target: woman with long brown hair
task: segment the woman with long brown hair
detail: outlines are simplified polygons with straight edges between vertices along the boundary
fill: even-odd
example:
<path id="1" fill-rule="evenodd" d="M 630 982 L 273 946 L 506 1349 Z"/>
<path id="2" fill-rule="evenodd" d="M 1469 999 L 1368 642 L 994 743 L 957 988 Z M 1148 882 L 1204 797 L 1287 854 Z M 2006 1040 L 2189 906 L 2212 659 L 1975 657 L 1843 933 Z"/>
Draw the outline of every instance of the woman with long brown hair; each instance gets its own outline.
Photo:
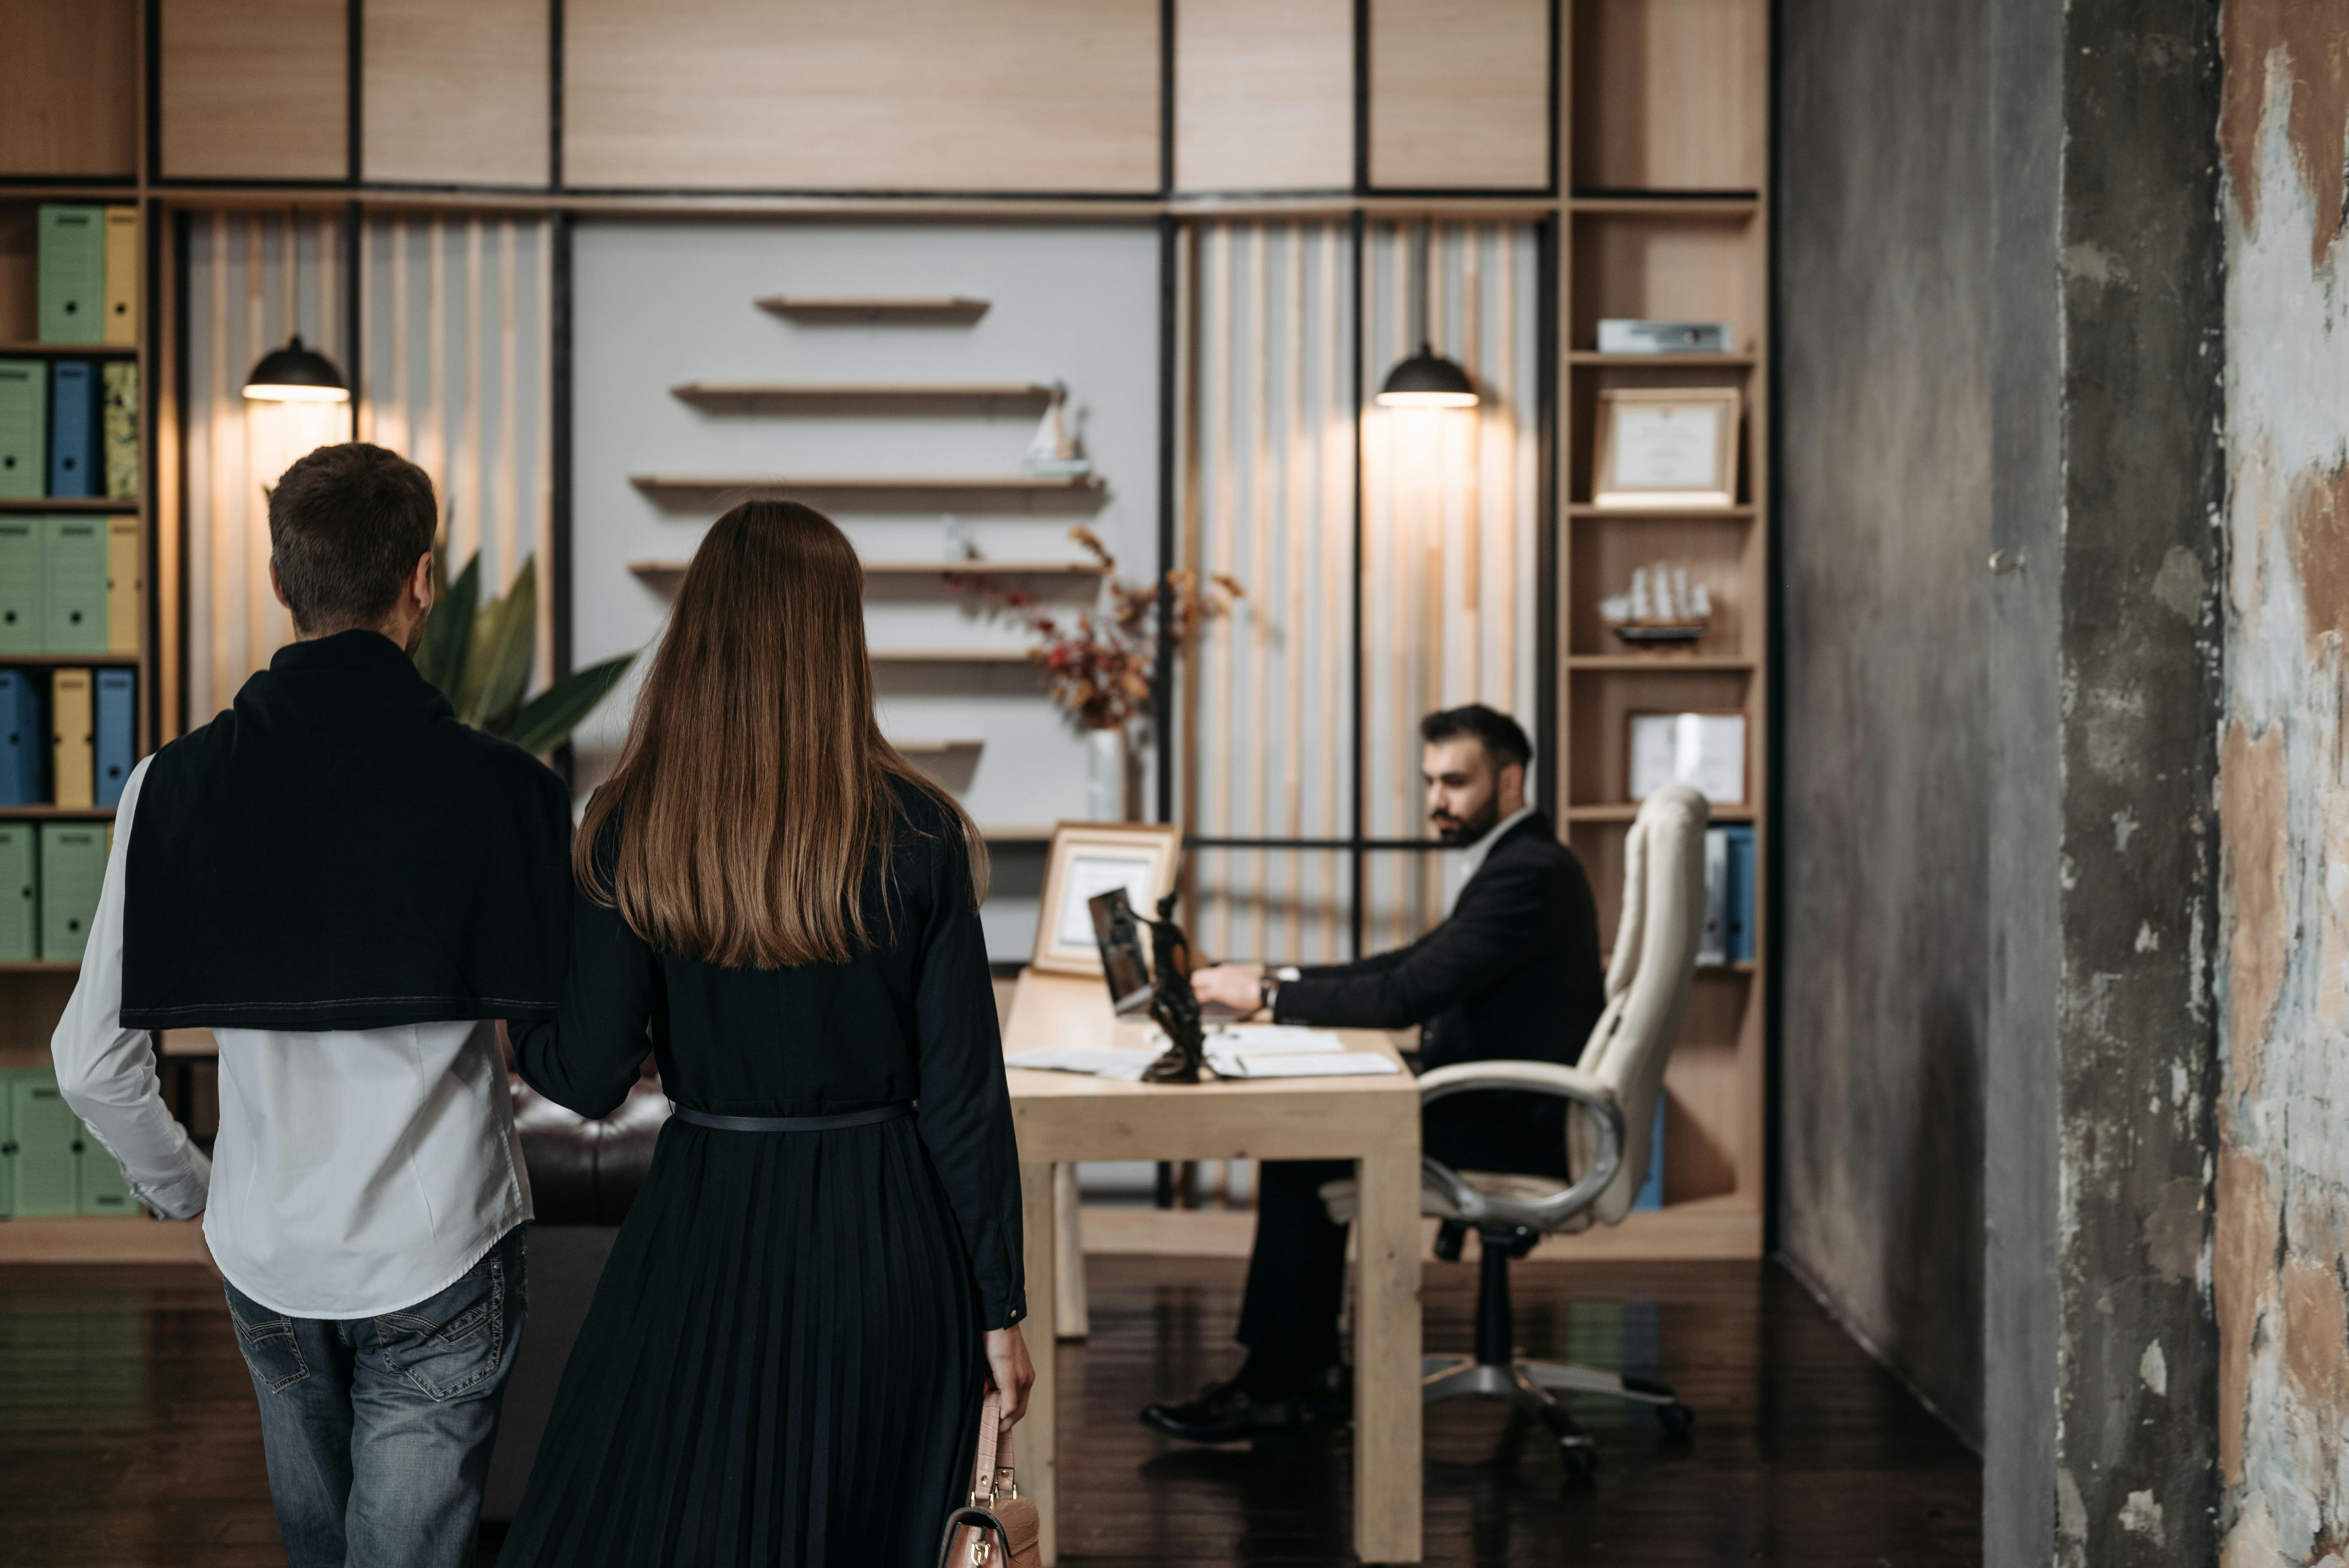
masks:
<path id="1" fill-rule="evenodd" d="M 985 851 L 957 803 L 914 770 L 879 734 L 864 634 L 861 568 L 847 539 L 822 514 L 791 502 L 749 502 L 719 518 L 695 555 L 641 693 L 616 771 L 592 799 L 575 843 L 574 958 L 558 1022 L 512 1030 L 519 1071 L 549 1099 L 594 1118 L 619 1105 L 650 1049 L 677 1109 L 615 1246 L 566 1369 L 502 1564 L 916 1564 L 935 1551 L 941 1522 L 968 1488 L 984 1387 L 997 1387 L 1016 1416 L 1033 1377 L 1017 1325 L 1024 1314 L 1019 1169 L 978 913 Z"/>

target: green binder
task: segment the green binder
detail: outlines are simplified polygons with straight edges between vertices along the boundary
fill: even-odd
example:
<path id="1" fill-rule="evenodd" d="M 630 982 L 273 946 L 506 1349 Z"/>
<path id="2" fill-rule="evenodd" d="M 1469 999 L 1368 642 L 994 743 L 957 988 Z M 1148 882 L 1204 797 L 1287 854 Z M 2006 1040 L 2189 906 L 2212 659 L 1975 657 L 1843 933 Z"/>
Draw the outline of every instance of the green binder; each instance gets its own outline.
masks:
<path id="1" fill-rule="evenodd" d="M 39 210 L 37 250 L 38 337 L 45 344 L 101 343 L 104 335 L 106 217 L 103 206 L 44 204 Z"/>
<path id="2" fill-rule="evenodd" d="M 42 531 L 43 614 L 42 649 L 52 654 L 104 654 L 108 649 L 108 519 L 102 515 L 52 515 L 44 520 Z"/>
<path id="3" fill-rule="evenodd" d="M 54 1072 L 45 1069 L 19 1070 L 10 1075 L 10 1141 L 16 1144 L 14 1212 L 19 1217 L 69 1215 L 78 1213 L 78 1157 L 74 1149 L 82 1130 L 57 1088 Z"/>
<path id="4" fill-rule="evenodd" d="M 40 959 L 48 962 L 78 962 L 83 956 L 102 886 L 107 853 L 107 828 L 104 822 L 48 822 L 38 824 Z"/>
<path id="5" fill-rule="evenodd" d="M 0 962 L 32 962 L 38 956 L 37 862 L 34 826 L 24 822 L 0 822 Z"/>
<path id="6" fill-rule="evenodd" d="M 42 362 L 26 359 L 0 359 L 0 499 L 34 499 L 47 494 L 47 370 Z"/>
<path id="7" fill-rule="evenodd" d="M 141 1212 L 116 1160 L 84 1125 L 76 1120 L 78 1210 L 82 1215 L 135 1216 Z"/>
<path id="8" fill-rule="evenodd" d="M 43 530 L 40 519 L 29 516 L 0 515 L 0 654 L 30 654 L 42 652 L 44 638 L 43 593 Z"/>

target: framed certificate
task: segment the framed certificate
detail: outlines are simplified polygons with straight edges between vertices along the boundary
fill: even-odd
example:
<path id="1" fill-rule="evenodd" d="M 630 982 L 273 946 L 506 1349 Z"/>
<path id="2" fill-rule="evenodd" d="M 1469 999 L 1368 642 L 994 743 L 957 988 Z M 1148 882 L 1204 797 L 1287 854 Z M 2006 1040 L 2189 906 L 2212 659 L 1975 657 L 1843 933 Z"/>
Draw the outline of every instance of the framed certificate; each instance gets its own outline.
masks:
<path id="1" fill-rule="evenodd" d="M 1594 502 L 1604 507 L 1725 508 L 1734 503 L 1741 395 L 1735 387 L 1602 388 L 1597 393 L 1597 427 L 1594 436 Z"/>
<path id="2" fill-rule="evenodd" d="M 1132 908 L 1144 918 L 1154 916 L 1158 899 L 1173 889 L 1180 858 L 1181 829 L 1174 824 L 1062 822 L 1054 829 L 1031 965 L 1038 972 L 1099 976 L 1102 967 L 1089 900 L 1113 888 L 1124 888 Z"/>
<path id="3" fill-rule="evenodd" d="M 1678 712 L 1634 712 L 1629 716 L 1629 799 L 1640 802 L 1663 786 L 1677 783 L 1690 785 L 1713 805 L 1747 804 L 1747 717 L 1743 710 L 1697 710 Z"/>

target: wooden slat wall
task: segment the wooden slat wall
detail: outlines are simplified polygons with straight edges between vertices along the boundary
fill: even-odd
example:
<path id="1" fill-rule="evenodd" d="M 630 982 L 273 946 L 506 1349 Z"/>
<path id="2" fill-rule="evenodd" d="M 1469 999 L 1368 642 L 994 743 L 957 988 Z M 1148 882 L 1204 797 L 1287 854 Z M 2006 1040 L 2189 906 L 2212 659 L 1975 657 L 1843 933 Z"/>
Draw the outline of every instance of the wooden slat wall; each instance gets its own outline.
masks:
<path id="1" fill-rule="evenodd" d="M 1436 224 L 1430 244 L 1428 333 L 1435 347 L 1467 368 L 1485 399 L 1475 411 L 1366 408 L 1364 418 L 1365 790 L 1369 837 L 1400 840 L 1426 834 L 1417 723 L 1430 710 L 1482 701 L 1534 729 L 1536 425 L 1535 238 L 1528 224 Z M 1412 254 L 1416 231 L 1405 225 L 1372 225 L 1365 268 L 1365 356 L 1371 390 L 1413 348 Z M 1447 856 L 1392 851 L 1372 856 L 1365 900 L 1372 951 L 1415 937 L 1443 915 Z"/>
<path id="2" fill-rule="evenodd" d="M 161 171 L 167 177 L 339 181 L 347 175 L 348 36 L 346 0 L 171 0 L 161 8 Z"/>
<path id="3" fill-rule="evenodd" d="M 1543 188 L 1548 181 L 1550 5 L 1546 0 L 1370 0 L 1369 172 L 1372 187 L 1389 190 Z"/>
<path id="4" fill-rule="evenodd" d="M 1160 11 L 1151 0 L 1092 0 L 1080 6 L 1042 0 L 869 0 L 849 6 L 812 0 L 702 0 L 654 6 L 634 0 L 571 0 L 565 8 L 564 164 L 566 182 L 584 187 L 1154 191 L 1159 183 Z"/>
<path id="5" fill-rule="evenodd" d="M 363 14 L 363 173 L 369 181 L 429 184 L 544 185 L 549 176 L 549 7 L 545 0 L 367 0 Z"/>
<path id="6" fill-rule="evenodd" d="M 1269 5 L 1260 0 L 1180 0 L 1175 15 L 1176 186 L 1189 191 L 1347 190 L 1353 182 L 1353 13 L 1350 0 L 1287 0 Z"/>
<path id="7" fill-rule="evenodd" d="M 136 173 L 138 107 L 138 8 L 134 0 L 8 0 L 0 5 L 0 175 L 130 177 Z"/>
<path id="8" fill-rule="evenodd" d="M 359 436 L 404 453 L 425 468 L 441 498 L 456 564 L 481 549 L 489 589 L 502 589 L 547 530 L 545 221 L 492 214 L 444 222 L 388 216 L 370 220 L 363 232 L 362 356 L 357 417 Z M 342 406 L 250 404 L 240 391 L 252 363 L 295 330 L 348 371 L 343 297 L 348 276 L 339 222 L 330 215 L 213 211 L 193 216 L 190 258 L 190 349 L 185 547 L 189 655 L 186 675 L 191 722 L 202 723 L 291 636 L 290 619 L 269 589 L 265 486 L 316 445 L 350 438 L 354 411 Z M 438 366 L 438 374 L 413 375 L 416 364 Z"/>
<path id="9" fill-rule="evenodd" d="M 1190 678 L 1187 829 L 1220 837 L 1337 837 L 1347 833 L 1352 454 L 1346 335 L 1350 329 L 1347 232 L 1341 223 L 1204 224 L 1194 231 L 1195 359 L 1185 372 L 1195 396 L 1185 434 L 1185 565 L 1238 579 L 1247 596 L 1203 636 Z M 1195 934 L 1213 953 L 1266 952 L 1313 960 L 1345 957 L 1347 858 L 1334 851 L 1207 851 L 1193 857 Z"/>

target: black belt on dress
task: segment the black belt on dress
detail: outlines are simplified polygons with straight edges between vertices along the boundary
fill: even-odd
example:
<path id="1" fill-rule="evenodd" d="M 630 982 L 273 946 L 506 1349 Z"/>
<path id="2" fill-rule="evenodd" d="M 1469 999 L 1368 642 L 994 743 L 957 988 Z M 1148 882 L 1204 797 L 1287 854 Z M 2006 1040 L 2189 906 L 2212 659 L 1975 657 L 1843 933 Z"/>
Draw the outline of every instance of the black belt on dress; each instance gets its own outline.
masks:
<path id="1" fill-rule="evenodd" d="M 723 1115 L 681 1107 L 676 1109 L 675 1117 L 687 1123 L 714 1130 L 748 1132 L 810 1132 L 852 1128 L 889 1121 L 914 1114 L 915 1107 L 912 1101 L 901 1101 L 864 1110 L 825 1116 L 798 1117 L 766 1117 Z"/>

